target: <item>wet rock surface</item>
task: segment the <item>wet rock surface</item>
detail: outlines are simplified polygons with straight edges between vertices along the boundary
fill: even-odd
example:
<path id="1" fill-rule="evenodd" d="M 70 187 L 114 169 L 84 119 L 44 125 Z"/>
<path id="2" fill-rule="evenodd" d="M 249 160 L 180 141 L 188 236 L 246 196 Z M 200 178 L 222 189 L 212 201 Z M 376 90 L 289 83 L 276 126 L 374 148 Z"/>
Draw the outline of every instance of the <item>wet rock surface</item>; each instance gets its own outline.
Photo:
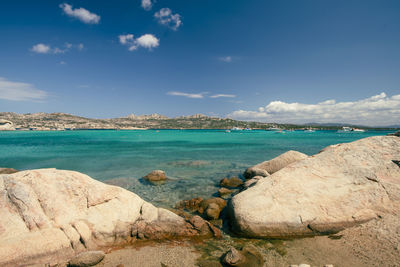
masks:
<path id="1" fill-rule="evenodd" d="M 151 183 L 156 184 L 162 183 L 166 181 L 167 177 L 165 172 L 161 170 L 153 170 L 153 171 L 149 173 L 145 176 L 143 178 Z"/>
<path id="2" fill-rule="evenodd" d="M 243 184 L 243 180 L 237 177 L 232 177 L 230 178 L 223 178 L 220 182 L 220 186 L 222 187 L 231 188 L 235 188 L 239 187 Z"/>

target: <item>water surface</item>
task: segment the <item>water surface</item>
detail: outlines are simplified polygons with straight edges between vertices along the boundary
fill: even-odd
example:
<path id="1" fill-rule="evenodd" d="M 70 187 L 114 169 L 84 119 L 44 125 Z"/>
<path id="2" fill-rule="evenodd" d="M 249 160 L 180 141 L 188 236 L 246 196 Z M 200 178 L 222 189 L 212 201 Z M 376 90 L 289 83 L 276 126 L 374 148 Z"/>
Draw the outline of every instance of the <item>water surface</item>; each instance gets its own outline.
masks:
<path id="1" fill-rule="evenodd" d="M 347 142 L 374 135 L 387 135 L 387 131 L 371 131 L 363 133 L 338 133 L 334 131 L 324 131 L 308 132 L 298 131 L 282 133 L 270 131 L 244 131 L 227 133 L 219 130 L 188 130 L 106 131 L 28 131 L 0 132 L 0 167 L 9 167 L 21 170 L 41 168 L 55 168 L 79 171 L 101 181 L 117 178 L 115 182 L 128 189 L 133 191 L 145 199 L 161 206 L 171 206 L 179 200 L 198 196 L 211 197 L 218 189 L 218 181 L 224 177 L 239 175 L 248 167 L 276 156 L 289 150 L 296 150 L 311 155 L 317 153 L 323 148 L 332 144 Z M 160 186 L 150 185 L 142 181 L 141 177 L 155 169 L 162 169 L 173 179 Z"/>

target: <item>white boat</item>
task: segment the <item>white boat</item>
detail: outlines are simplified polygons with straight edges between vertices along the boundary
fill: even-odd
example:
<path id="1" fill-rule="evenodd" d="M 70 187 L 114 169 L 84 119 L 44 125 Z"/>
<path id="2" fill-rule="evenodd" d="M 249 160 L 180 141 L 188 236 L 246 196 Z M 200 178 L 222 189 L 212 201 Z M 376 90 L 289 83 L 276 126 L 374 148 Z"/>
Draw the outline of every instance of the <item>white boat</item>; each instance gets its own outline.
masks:
<path id="1" fill-rule="evenodd" d="M 353 128 L 352 131 L 355 132 L 365 132 L 365 130 L 363 129 Z"/>
<path id="2" fill-rule="evenodd" d="M 352 128 L 350 127 L 345 126 L 343 127 L 341 128 L 343 129 L 336 131 L 339 133 L 345 133 L 353 131 L 352 130 Z"/>
<path id="3" fill-rule="evenodd" d="M 282 129 L 278 127 L 270 127 L 265 130 L 269 131 L 282 131 Z"/>
<path id="4" fill-rule="evenodd" d="M 342 126 L 342 130 L 338 130 L 339 133 L 344 133 L 359 132 L 365 132 L 365 130 L 364 129 L 354 128 L 344 126 L 343 128 Z"/>
<path id="5" fill-rule="evenodd" d="M 231 131 L 242 131 L 243 129 L 239 127 L 235 127 L 231 128 Z"/>

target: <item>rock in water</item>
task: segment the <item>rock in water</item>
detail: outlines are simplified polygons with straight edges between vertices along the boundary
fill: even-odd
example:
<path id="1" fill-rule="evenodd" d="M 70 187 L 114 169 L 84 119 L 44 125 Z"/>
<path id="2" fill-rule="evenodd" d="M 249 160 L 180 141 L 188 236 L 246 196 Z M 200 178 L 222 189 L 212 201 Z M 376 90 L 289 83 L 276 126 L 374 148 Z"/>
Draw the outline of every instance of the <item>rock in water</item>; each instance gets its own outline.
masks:
<path id="1" fill-rule="evenodd" d="M 68 265 L 71 267 L 86 267 L 93 266 L 99 263 L 104 259 L 105 255 L 106 254 L 102 251 L 90 251 L 86 252 L 83 252 L 77 255 L 72 259 L 70 260 Z"/>
<path id="2" fill-rule="evenodd" d="M 300 160 L 306 159 L 308 156 L 302 153 L 295 151 L 288 151 L 275 158 L 268 161 L 265 161 L 247 169 L 243 174 L 246 179 L 250 179 L 256 176 L 261 176 L 266 177 L 276 172 L 290 164 Z"/>
<path id="3" fill-rule="evenodd" d="M 160 170 L 154 170 L 142 178 L 146 179 L 144 180 L 147 180 L 152 183 L 161 183 L 165 181 L 166 179 L 166 175 L 164 171 Z"/>
<path id="4" fill-rule="evenodd" d="M 393 211 L 393 204 L 400 201 L 400 167 L 394 162 L 400 159 L 400 138 L 391 136 L 380 136 L 366 138 L 350 143 L 336 145 L 328 147 L 319 153 L 313 156 L 289 165 L 265 179 L 261 179 L 253 186 L 234 196 L 229 206 L 229 211 L 231 215 L 233 230 L 246 236 L 257 237 L 281 237 L 304 236 L 333 233 L 337 232 L 351 226 L 371 220 L 381 213 Z"/>
<path id="5" fill-rule="evenodd" d="M 199 217 L 194 221 L 187 221 L 181 217 L 165 209 L 158 208 L 145 201 L 135 194 L 119 187 L 104 184 L 78 172 L 52 169 L 40 169 L 0 175 L 0 264 L 13 266 L 46 263 L 53 264 L 71 259 L 74 255 L 87 250 L 97 250 L 102 247 L 121 245 L 133 242 L 137 239 L 161 239 L 179 237 L 220 235 L 217 229 Z"/>
<path id="6" fill-rule="evenodd" d="M 219 196 L 222 197 L 226 197 L 230 195 L 235 191 L 230 189 L 223 187 L 219 189 L 218 192 Z"/>
<path id="7" fill-rule="evenodd" d="M 244 183 L 243 182 L 240 178 L 236 177 L 233 177 L 229 178 L 225 178 L 220 181 L 220 186 L 225 187 L 231 188 L 235 188 L 240 186 Z"/>

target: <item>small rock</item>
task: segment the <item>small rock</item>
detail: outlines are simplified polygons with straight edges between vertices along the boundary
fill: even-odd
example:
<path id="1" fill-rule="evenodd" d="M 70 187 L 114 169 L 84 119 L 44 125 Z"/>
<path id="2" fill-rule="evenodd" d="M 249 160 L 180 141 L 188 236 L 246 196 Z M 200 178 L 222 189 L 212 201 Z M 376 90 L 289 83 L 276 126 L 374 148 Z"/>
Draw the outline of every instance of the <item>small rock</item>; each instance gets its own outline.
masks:
<path id="1" fill-rule="evenodd" d="M 214 203 L 218 205 L 221 211 L 226 205 L 226 200 L 222 199 L 223 198 L 215 197 L 217 198 L 212 198 L 205 200 L 203 200 L 200 204 L 198 211 L 201 214 L 205 213 L 204 212 L 208 207 L 211 203 Z"/>
<path id="2" fill-rule="evenodd" d="M 299 267 L 310 267 L 310 265 L 306 264 L 300 264 Z"/>
<path id="3" fill-rule="evenodd" d="M 222 197 L 227 196 L 233 193 L 235 191 L 230 189 L 223 187 L 219 189 L 218 192 L 219 196 Z"/>
<path id="4" fill-rule="evenodd" d="M 244 183 L 243 182 L 240 178 L 236 177 L 232 177 L 230 178 L 225 178 L 220 181 L 220 186 L 222 187 L 235 188 L 240 186 Z"/>
<path id="5" fill-rule="evenodd" d="M 221 211 L 221 209 L 218 204 L 214 203 L 210 203 L 207 208 L 205 212 L 206 215 L 208 219 L 214 220 L 218 219 Z"/>
<path id="6" fill-rule="evenodd" d="M 142 178 L 152 183 L 161 183 L 165 181 L 166 179 L 166 175 L 164 171 L 160 170 L 154 170 Z"/>
<path id="7" fill-rule="evenodd" d="M 11 168 L 0 168 L 0 174 L 12 174 L 18 172 L 18 170 Z"/>
<path id="8" fill-rule="evenodd" d="M 245 263 L 245 259 L 243 255 L 236 249 L 232 247 L 231 247 L 229 251 L 227 252 L 223 258 L 223 263 L 224 263 L 230 266 L 241 266 Z"/>
<path id="9" fill-rule="evenodd" d="M 222 262 L 230 266 L 241 267 L 259 267 L 264 265 L 264 258 L 254 245 L 249 244 L 244 246 L 240 252 L 239 251 L 232 247 L 225 255 Z"/>
<path id="10" fill-rule="evenodd" d="M 192 212 L 200 210 L 199 209 L 199 207 L 201 203 L 203 200 L 203 198 L 199 197 L 188 200 L 183 200 L 177 203 L 175 207 L 177 208 L 175 209 L 184 209 Z"/>
<path id="11" fill-rule="evenodd" d="M 115 267 L 124 267 L 124 265 L 123 264 L 119 264 Z"/>
<path id="12" fill-rule="evenodd" d="M 325 264 L 324 267 L 334 267 L 334 265 L 330 264 Z"/>
<path id="13" fill-rule="evenodd" d="M 244 246 L 241 252 L 245 256 L 246 260 L 246 267 L 256 267 L 263 266 L 264 264 L 264 259 L 262 255 L 257 249 L 254 245 L 250 244 Z"/>
<path id="14" fill-rule="evenodd" d="M 77 255 L 72 259 L 69 262 L 69 266 L 74 267 L 84 267 L 93 266 L 97 264 L 102 261 L 106 254 L 102 251 L 89 251 L 87 252 L 83 252 Z"/>

